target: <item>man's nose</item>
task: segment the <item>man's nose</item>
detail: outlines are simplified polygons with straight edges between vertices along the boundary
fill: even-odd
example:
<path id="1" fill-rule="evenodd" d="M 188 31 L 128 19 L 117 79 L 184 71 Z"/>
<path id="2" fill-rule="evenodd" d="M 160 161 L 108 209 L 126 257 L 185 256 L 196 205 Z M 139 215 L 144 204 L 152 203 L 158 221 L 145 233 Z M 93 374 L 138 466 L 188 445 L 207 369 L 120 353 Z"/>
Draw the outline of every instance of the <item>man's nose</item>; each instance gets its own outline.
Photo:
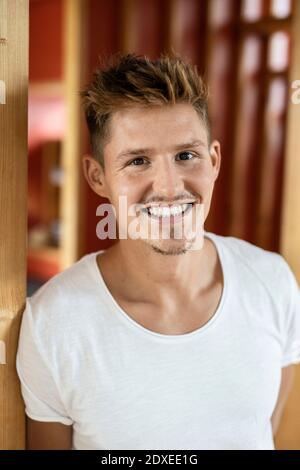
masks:
<path id="1" fill-rule="evenodd" d="M 156 166 L 154 175 L 153 176 L 153 192 L 158 195 L 170 201 L 172 201 L 173 198 L 184 190 L 184 183 L 179 168 L 176 168 L 175 162 L 171 162 L 166 159 L 162 159 Z"/>

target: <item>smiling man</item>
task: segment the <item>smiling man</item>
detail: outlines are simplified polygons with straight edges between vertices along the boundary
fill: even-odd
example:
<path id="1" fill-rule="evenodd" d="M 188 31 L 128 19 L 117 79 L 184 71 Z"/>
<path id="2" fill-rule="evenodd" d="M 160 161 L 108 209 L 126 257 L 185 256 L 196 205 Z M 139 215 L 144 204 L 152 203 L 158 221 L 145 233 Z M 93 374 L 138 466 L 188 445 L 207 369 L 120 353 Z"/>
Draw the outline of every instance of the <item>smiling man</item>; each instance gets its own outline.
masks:
<path id="1" fill-rule="evenodd" d="M 220 143 L 211 139 L 207 105 L 207 90 L 196 69 L 177 57 L 162 57 L 156 61 L 131 54 L 119 58 L 97 73 L 82 94 L 91 140 L 92 155 L 83 156 L 83 170 L 89 185 L 99 196 L 107 198 L 114 208 L 118 231 L 127 232 L 123 225 L 134 224 L 144 236 L 122 236 L 110 249 L 86 255 L 71 267 L 53 278 L 27 301 L 22 323 L 17 362 L 28 419 L 28 449 L 274 449 L 273 435 L 276 431 L 292 382 L 293 364 L 300 362 L 300 306 L 298 285 L 289 267 L 281 255 L 266 251 L 240 239 L 213 234 L 203 230 L 221 163 Z M 125 198 L 128 209 L 124 218 L 119 198 Z M 147 230 L 149 226 L 155 229 L 156 236 Z M 178 227 L 185 228 L 178 237 Z"/>

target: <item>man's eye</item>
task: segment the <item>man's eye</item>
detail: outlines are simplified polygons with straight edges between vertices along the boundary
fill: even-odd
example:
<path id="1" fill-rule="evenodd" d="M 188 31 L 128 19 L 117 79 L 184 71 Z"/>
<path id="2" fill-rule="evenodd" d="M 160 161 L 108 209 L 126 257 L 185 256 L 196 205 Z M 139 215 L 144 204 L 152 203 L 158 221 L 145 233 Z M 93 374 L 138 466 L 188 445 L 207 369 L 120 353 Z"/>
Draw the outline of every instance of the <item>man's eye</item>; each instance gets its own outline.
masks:
<path id="1" fill-rule="evenodd" d="M 176 160 L 178 156 L 179 158 L 179 160 L 190 160 L 196 157 L 195 156 L 193 153 L 189 152 L 181 152 L 176 158 Z"/>
<path id="2" fill-rule="evenodd" d="M 143 157 L 139 157 L 137 158 L 136 158 L 129 163 L 129 165 L 137 166 L 142 164 L 144 163 L 144 159 Z"/>

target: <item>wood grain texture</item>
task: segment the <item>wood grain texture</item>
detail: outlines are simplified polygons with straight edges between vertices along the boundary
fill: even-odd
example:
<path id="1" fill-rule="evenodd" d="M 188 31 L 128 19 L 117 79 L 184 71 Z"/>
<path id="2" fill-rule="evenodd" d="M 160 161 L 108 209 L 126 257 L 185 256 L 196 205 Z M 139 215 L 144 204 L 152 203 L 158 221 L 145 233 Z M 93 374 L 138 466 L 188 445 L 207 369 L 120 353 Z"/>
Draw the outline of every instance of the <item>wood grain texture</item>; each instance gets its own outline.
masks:
<path id="1" fill-rule="evenodd" d="M 7 40 L 7 8 L 8 4 L 7 0 L 0 0 L 0 39 L 1 43 L 5 43 Z"/>
<path id="2" fill-rule="evenodd" d="M 66 133 L 62 148 L 62 166 L 64 174 L 64 184 L 62 190 L 60 202 L 60 213 L 62 224 L 61 251 L 61 267 L 64 269 L 76 262 L 80 256 L 82 240 L 82 215 L 83 211 L 82 204 L 83 199 L 82 195 L 83 187 L 81 161 L 82 144 L 80 99 L 79 92 L 82 87 L 83 76 L 85 68 L 85 36 L 84 27 L 86 20 L 86 2 L 82 0 L 65 0 L 64 6 L 64 81 L 67 110 Z"/>
<path id="3" fill-rule="evenodd" d="M 6 84 L 6 104 L 0 106 L 0 201 L 1 207 L 0 244 L 0 339 L 5 346 L 6 358 L 6 364 L 0 364 L 0 449 L 24 449 L 24 412 L 15 365 L 18 336 L 21 317 L 23 311 L 26 294 L 26 275 L 27 191 L 27 107 L 28 85 L 28 0 L 8 0 L 7 5 L 7 41 L 0 44 L 0 77 Z M 1 5 L 2 12 L 6 2 L 2 0 Z M 3 32 L 5 28 L 2 17 L 1 26 Z"/>

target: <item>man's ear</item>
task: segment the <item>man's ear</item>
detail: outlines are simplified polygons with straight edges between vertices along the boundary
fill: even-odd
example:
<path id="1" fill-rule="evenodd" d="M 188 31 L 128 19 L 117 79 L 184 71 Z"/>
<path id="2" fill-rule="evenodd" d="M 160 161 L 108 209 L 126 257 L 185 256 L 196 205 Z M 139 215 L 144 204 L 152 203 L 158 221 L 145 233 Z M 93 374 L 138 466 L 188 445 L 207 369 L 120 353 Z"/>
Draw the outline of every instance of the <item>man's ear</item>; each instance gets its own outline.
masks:
<path id="1" fill-rule="evenodd" d="M 91 155 L 85 154 L 82 158 L 83 170 L 85 178 L 93 191 L 101 197 L 108 198 L 108 194 L 104 174 L 104 170 L 100 163 L 94 159 Z"/>
<path id="2" fill-rule="evenodd" d="M 211 143 L 210 148 L 210 155 L 214 173 L 215 177 L 214 179 L 216 180 L 219 174 L 221 163 L 221 148 L 220 143 L 216 140 L 215 140 Z"/>

